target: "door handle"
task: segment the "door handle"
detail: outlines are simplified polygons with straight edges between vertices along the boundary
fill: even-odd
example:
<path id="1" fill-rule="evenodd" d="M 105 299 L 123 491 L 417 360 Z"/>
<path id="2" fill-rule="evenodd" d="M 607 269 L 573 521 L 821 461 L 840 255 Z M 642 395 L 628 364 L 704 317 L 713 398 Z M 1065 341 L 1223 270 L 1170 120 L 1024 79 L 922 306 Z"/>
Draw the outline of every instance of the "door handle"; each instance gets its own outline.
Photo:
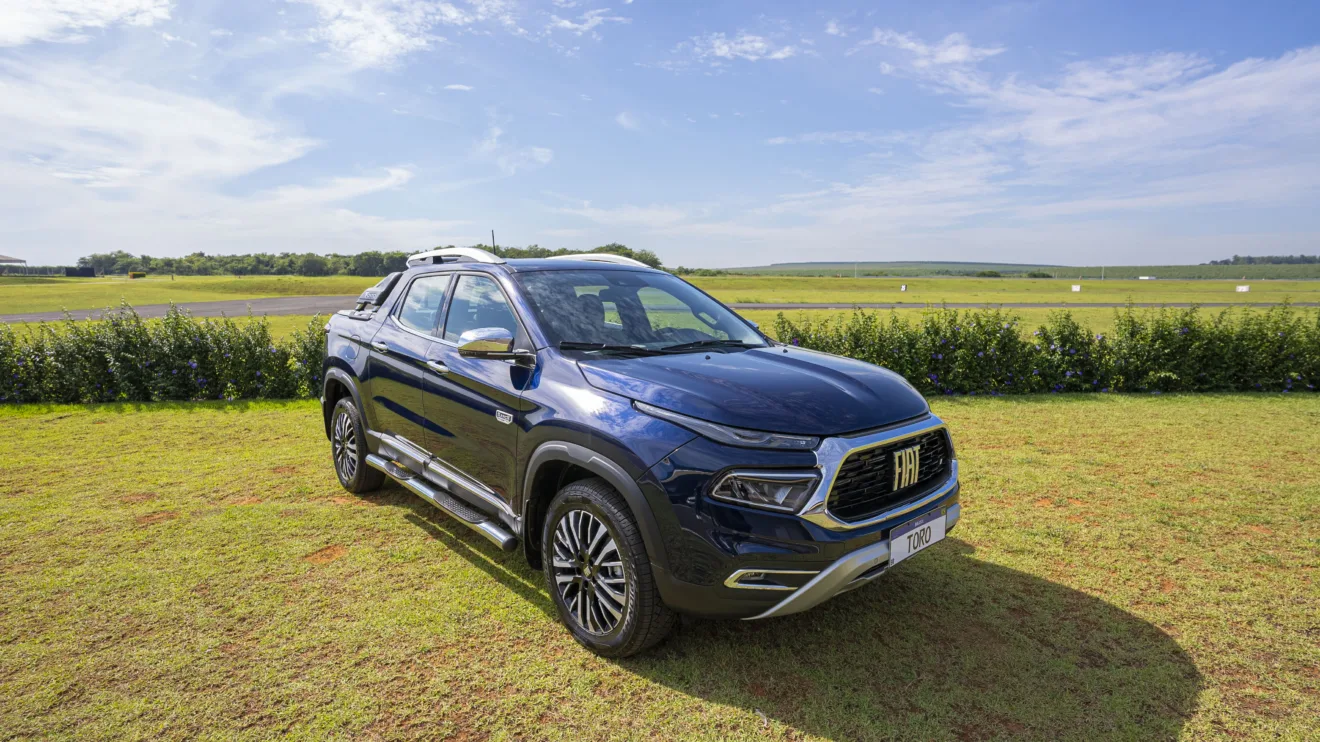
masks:
<path id="1" fill-rule="evenodd" d="M 430 360 L 425 363 L 427 367 L 438 374 L 447 374 L 449 371 L 448 367 L 442 362 L 434 360 Z"/>
<path id="2" fill-rule="evenodd" d="M 389 347 L 386 343 L 372 342 L 371 347 L 378 352 L 385 353 L 389 352 Z"/>

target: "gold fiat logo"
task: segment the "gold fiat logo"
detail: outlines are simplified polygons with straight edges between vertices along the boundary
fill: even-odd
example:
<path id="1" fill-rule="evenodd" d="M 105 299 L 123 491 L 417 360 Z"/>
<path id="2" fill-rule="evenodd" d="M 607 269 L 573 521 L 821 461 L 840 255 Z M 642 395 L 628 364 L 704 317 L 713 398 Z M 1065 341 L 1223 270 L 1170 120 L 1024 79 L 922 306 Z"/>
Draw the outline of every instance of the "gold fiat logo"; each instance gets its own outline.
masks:
<path id="1" fill-rule="evenodd" d="M 918 479 L 920 463 L 919 455 L 920 445 L 894 452 L 894 490 L 902 489 L 916 483 Z"/>

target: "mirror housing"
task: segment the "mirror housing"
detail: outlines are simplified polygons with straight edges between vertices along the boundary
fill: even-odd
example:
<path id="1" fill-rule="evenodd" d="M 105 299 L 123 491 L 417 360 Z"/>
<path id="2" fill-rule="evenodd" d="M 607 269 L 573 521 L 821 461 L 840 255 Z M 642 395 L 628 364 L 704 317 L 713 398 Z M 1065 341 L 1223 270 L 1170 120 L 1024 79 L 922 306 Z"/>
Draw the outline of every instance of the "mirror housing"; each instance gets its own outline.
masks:
<path id="1" fill-rule="evenodd" d="M 495 327 L 470 330 L 461 334 L 456 347 L 460 355 L 468 357 L 504 360 L 513 360 L 524 364 L 536 355 L 531 351 L 513 349 L 514 337 L 507 329 Z"/>

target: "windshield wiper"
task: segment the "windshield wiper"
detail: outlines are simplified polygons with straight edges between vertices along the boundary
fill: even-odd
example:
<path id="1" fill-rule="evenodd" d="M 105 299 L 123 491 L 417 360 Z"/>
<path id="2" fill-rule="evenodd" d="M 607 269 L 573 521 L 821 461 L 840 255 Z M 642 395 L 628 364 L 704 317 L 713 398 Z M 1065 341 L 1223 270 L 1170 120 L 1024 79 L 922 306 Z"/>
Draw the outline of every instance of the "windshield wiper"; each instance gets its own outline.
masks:
<path id="1" fill-rule="evenodd" d="M 762 345 L 749 343 L 741 341 L 729 339 L 709 339 L 682 343 L 662 347 L 660 350 L 667 352 L 709 348 L 727 347 L 732 348 L 748 348 L 763 347 Z"/>
<path id="2" fill-rule="evenodd" d="M 608 352 L 629 353 L 647 355 L 654 355 L 664 353 L 664 350 L 649 348 L 637 345 L 628 345 L 575 341 L 563 341 L 558 344 L 559 350 L 603 351 Z"/>

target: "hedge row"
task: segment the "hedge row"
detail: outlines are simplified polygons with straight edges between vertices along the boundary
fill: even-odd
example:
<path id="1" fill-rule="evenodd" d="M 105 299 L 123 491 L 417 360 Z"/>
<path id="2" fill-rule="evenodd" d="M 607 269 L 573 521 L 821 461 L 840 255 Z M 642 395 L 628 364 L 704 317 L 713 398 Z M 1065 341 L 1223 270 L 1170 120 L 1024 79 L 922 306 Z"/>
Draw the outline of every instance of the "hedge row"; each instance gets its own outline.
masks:
<path id="1" fill-rule="evenodd" d="M 90 402 L 319 397 L 321 365 L 324 345 L 323 320 L 314 317 L 307 327 L 279 340 L 273 339 L 266 318 L 252 318 L 242 323 L 229 318 L 198 320 L 173 306 L 163 319 L 145 321 L 126 304 L 97 323 L 67 320 L 18 331 L 7 325 L 0 325 L 0 402 L 85 403 Z"/>
<path id="2" fill-rule="evenodd" d="M 774 324 L 779 340 L 884 366 L 901 374 L 926 395 L 983 394 L 995 395 L 1052 392 L 1105 392 L 1314 391 L 1320 384 L 1320 311 L 1307 312 L 1285 305 L 1260 312 L 1225 311 L 1209 316 L 1195 308 L 1135 310 L 1132 306 L 1116 312 L 1115 330 L 1105 335 L 1081 327 L 1066 310 L 1051 314 L 1047 322 L 1031 333 L 1025 332 L 1014 313 L 993 309 L 962 311 L 943 308 L 928 310 L 913 322 L 893 311 L 887 316 L 858 309 L 845 318 L 794 322 L 781 313 Z"/>
<path id="3" fill-rule="evenodd" d="M 1097 334 L 1079 325 L 1067 311 L 1056 312 L 1032 334 L 1023 331 L 1015 314 L 995 309 L 968 311 L 932 309 L 910 322 L 905 315 L 855 310 L 848 318 L 794 322 L 781 313 L 775 323 L 780 340 L 885 366 L 905 376 L 925 394 L 999 394 L 1052 392 L 1313 391 L 1320 385 L 1320 311 L 1306 313 L 1285 305 L 1253 314 L 1229 310 L 1209 317 L 1196 309 L 1120 310 L 1112 334 Z M 284 339 L 272 339 L 267 320 L 196 319 L 175 307 L 161 320 L 144 321 L 126 304 L 100 322 L 44 323 L 26 332 L 0 324 L 0 402 L 49 402 L 53 403 L 319 397 L 324 335 L 319 317 Z"/>

